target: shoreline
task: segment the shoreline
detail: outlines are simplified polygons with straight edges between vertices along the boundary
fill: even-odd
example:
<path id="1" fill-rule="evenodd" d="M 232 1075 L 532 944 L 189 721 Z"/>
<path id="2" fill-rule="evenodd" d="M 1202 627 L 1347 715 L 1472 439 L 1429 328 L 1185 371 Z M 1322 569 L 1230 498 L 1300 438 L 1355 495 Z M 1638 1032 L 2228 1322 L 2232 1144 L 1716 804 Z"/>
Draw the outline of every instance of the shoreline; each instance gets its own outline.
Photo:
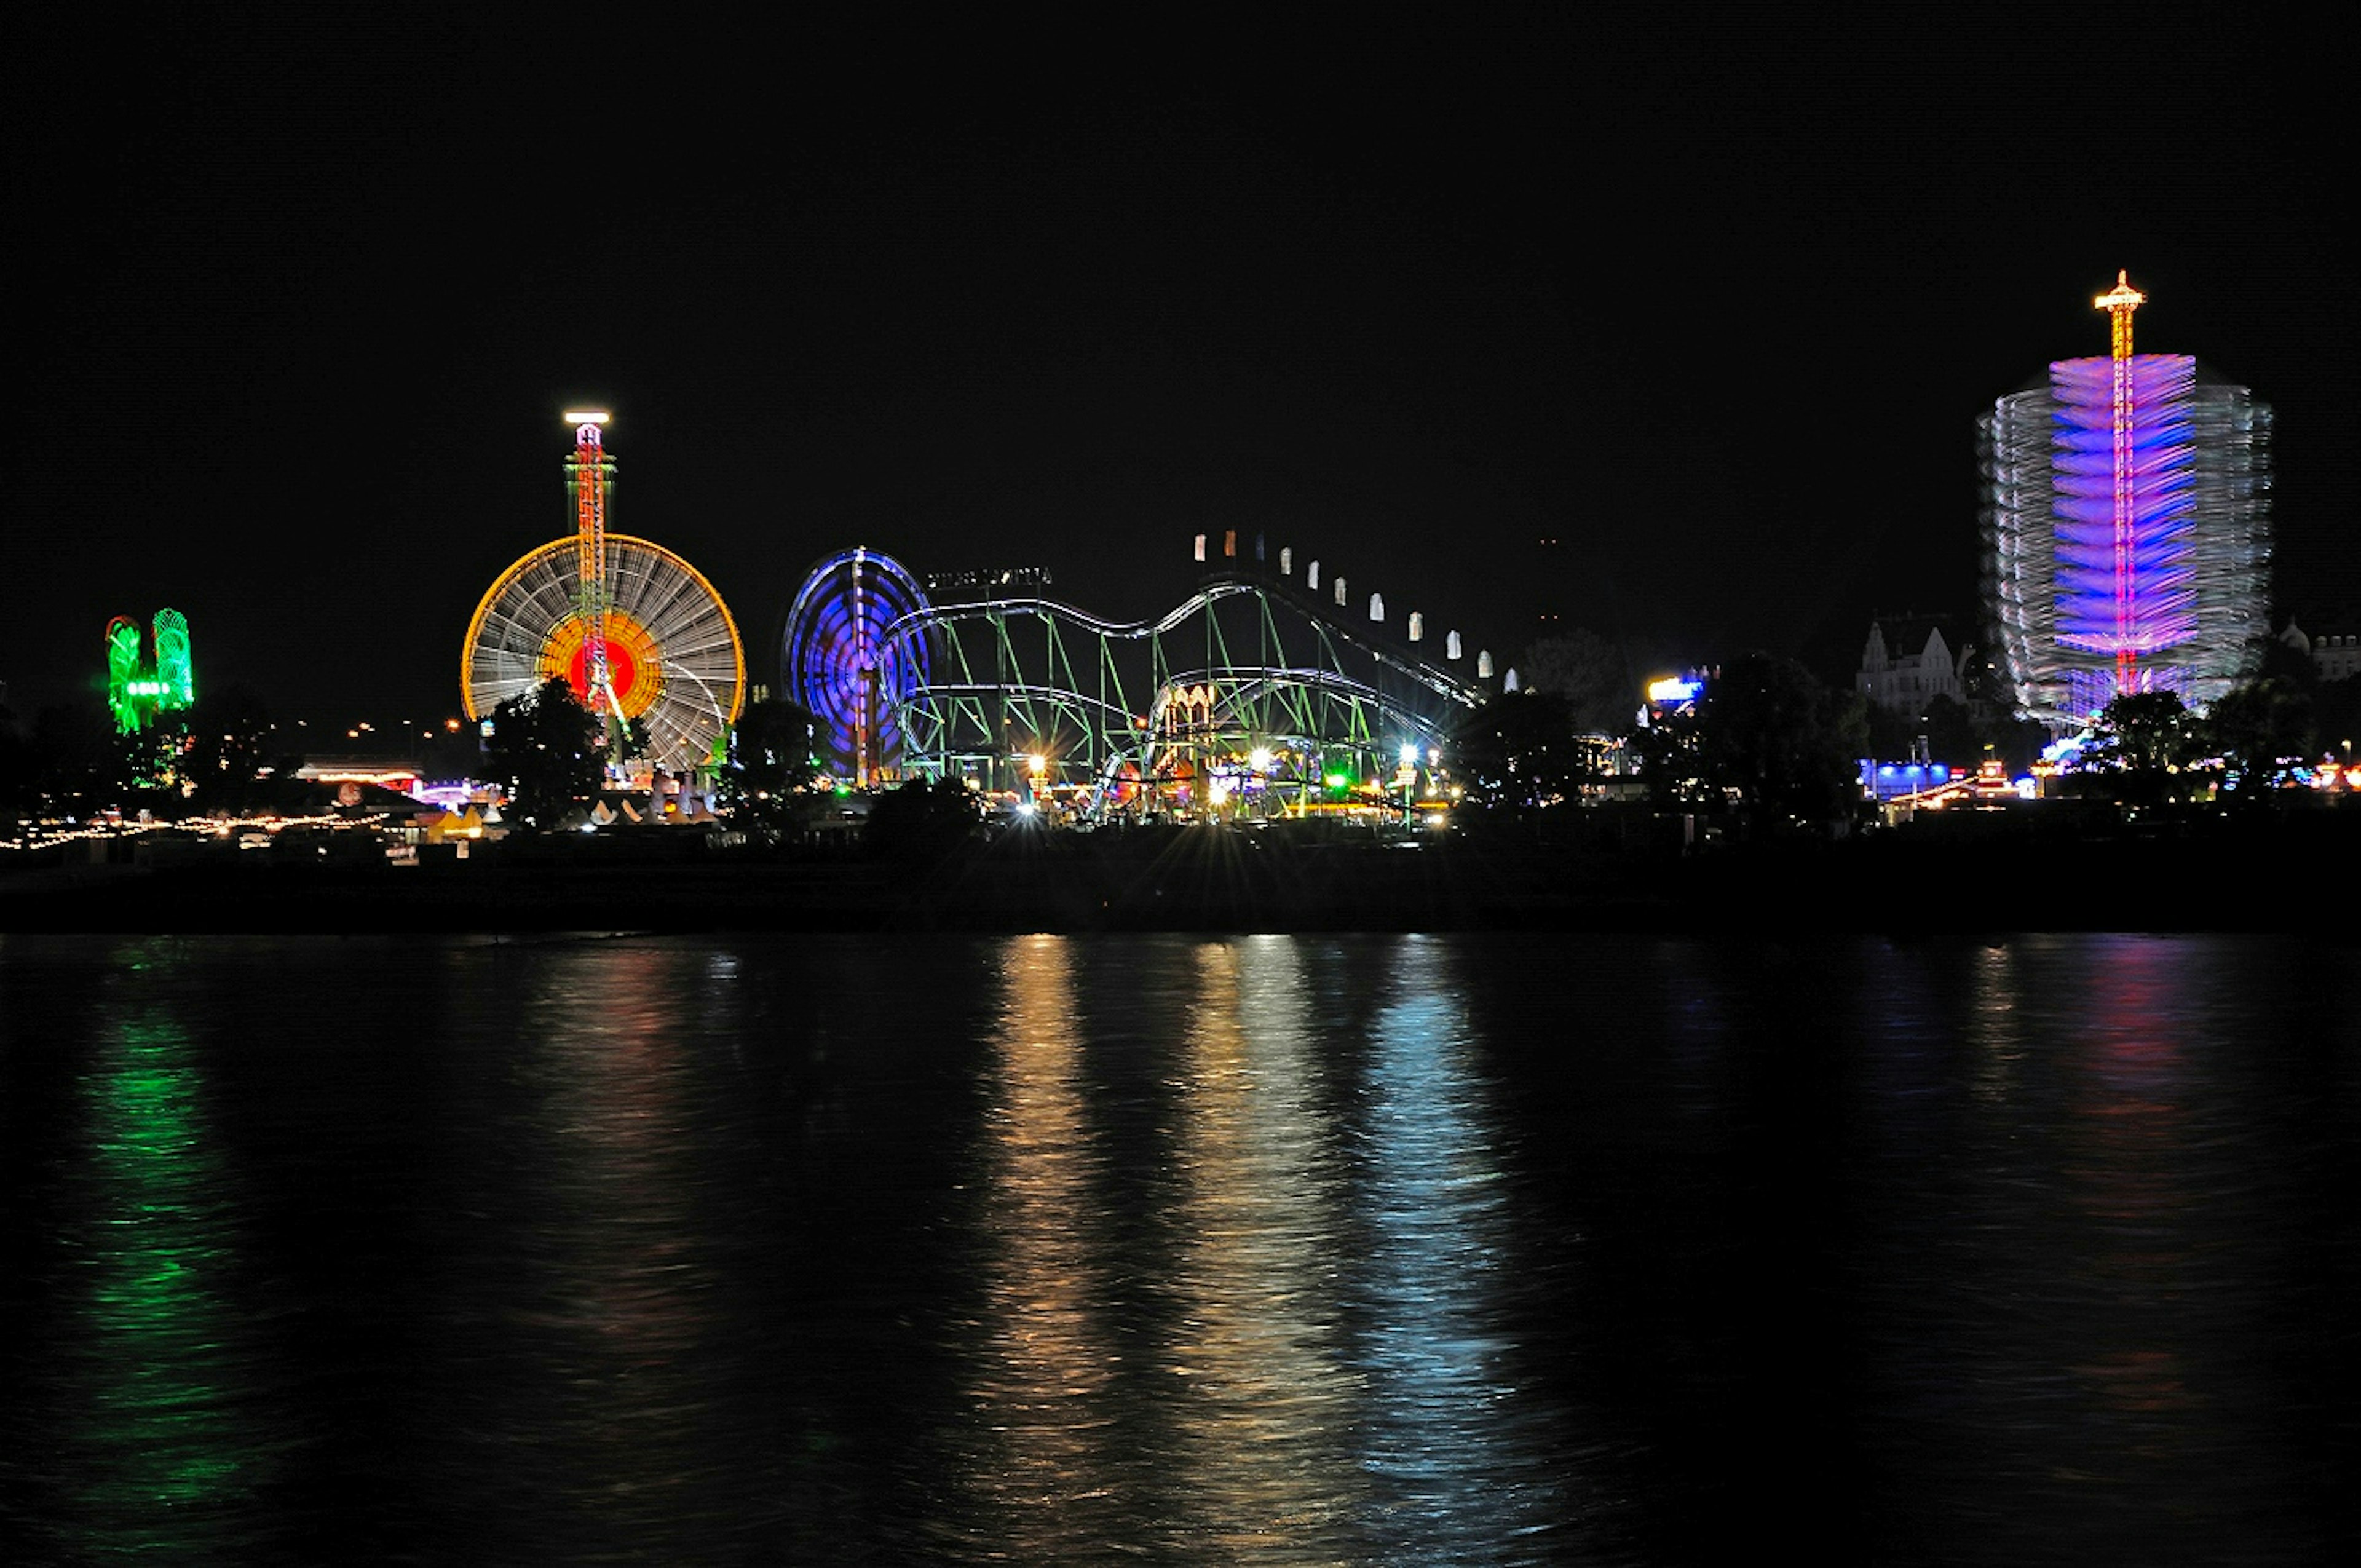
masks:
<path id="1" fill-rule="evenodd" d="M 1394 843 L 1280 842 L 1252 833 L 1202 828 L 1116 837 L 1016 836 L 931 856 L 876 857 L 751 849 L 711 850 L 695 840 L 514 841 L 467 861 L 398 868 L 384 861 L 62 865 L 0 872 L 0 933 L 511 933 L 608 928 L 653 932 L 1567 931 L 1956 933 L 2037 931 L 2352 932 L 2343 900 L 2361 872 L 2361 814 L 2336 812 L 2273 820 L 2159 823 L 2148 833 L 2051 835 L 1905 828 L 1851 841 L 1725 845 L 1689 854 L 1497 839 Z"/>

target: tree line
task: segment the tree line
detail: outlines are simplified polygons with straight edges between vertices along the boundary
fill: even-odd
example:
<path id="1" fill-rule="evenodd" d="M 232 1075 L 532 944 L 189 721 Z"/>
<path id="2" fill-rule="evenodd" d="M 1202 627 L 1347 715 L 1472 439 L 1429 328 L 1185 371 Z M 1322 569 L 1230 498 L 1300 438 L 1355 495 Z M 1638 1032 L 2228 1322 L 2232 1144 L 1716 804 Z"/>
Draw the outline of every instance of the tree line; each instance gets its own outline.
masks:
<path id="1" fill-rule="evenodd" d="M 1988 659 L 1970 671 L 1969 704 L 1938 694 L 1914 717 L 1875 709 L 1861 693 L 1829 686 L 1795 660 L 1752 652 L 1715 667 L 1697 701 L 1642 718 L 1636 674 L 1605 638 L 1581 630 L 1527 650 L 1522 687 L 1478 708 L 1452 737 L 1451 760 L 1477 821 L 1524 821 L 1596 795 L 1611 748 L 1637 759 L 1644 794 L 1656 806 L 1741 813 L 1775 829 L 1843 818 L 1861 803 L 1860 762 L 1904 760 L 1922 742 L 1930 758 L 1969 771 L 1989 756 L 2021 776 L 2049 738 L 2041 726 L 2015 718 L 1996 689 L 1997 671 Z M 2070 790 L 2134 802 L 2213 797 L 2231 804 L 2266 800 L 2302 764 L 2345 754 L 2361 732 L 2361 680 L 2319 682 L 2308 660 L 2273 640 L 2265 645 L 2259 674 L 2197 714 L 2169 691 L 2121 696 L 2098 715 Z"/>

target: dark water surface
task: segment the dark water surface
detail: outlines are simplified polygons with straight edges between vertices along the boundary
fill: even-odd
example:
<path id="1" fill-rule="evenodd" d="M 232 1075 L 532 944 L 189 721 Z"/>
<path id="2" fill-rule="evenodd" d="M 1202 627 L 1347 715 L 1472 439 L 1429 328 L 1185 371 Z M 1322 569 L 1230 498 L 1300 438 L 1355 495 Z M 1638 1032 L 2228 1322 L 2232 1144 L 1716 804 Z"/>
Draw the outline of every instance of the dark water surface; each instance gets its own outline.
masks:
<path id="1" fill-rule="evenodd" d="M 2028 937 L 1991 943 L 1814 938 L 1793 944 L 1568 937 L 387 939 L 0 939 L 0 1560 L 212 1562 L 1470 1563 L 1809 1560 L 1988 1563 L 2334 1561 L 2354 1548 L 2361 1412 L 2361 952 L 2293 938 Z"/>

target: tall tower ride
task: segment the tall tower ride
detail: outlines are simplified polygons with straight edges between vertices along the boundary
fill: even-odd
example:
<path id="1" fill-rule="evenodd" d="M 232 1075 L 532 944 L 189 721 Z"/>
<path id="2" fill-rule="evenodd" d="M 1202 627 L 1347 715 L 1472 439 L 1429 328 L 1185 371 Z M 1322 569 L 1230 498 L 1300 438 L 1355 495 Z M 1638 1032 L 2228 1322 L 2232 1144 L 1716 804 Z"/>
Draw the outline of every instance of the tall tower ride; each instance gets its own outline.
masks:
<path id="1" fill-rule="evenodd" d="M 2117 693 L 2136 691 L 2136 506 L 2132 314 L 2146 300 L 2145 294 L 2128 285 L 2126 269 L 2119 269 L 2116 288 L 2094 300 L 2094 308 L 2108 310 L 2111 320 L 2111 444 Z"/>
<path id="2" fill-rule="evenodd" d="M 606 411 L 567 411 L 562 417 L 576 427 L 576 449 L 566 463 L 567 477 L 574 495 L 576 518 L 577 611 L 586 628 L 586 706 L 604 721 L 622 717 L 610 668 L 609 611 L 612 598 L 607 579 L 606 514 L 615 467 L 603 450 L 602 428 L 611 417 Z"/>
<path id="3" fill-rule="evenodd" d="M 2059 360 L 2026 389 L 2000 399 L 1977 421 L 1983 482 L 1986 610 L 2021 712 L 2062 733 L 2078 728 L 2116 694 L 2170 689 L 2195 705 L 2215 699 L 2259 666 L 2254 638 L 2267 628 L 2269 547 L 2269 407 L 2183 356 L 2134 353 L 2131 315 L 2147 298 L 2120 272 L 2115 288 L 2092 302 L 2111 316 L 2109 356 Z"/>

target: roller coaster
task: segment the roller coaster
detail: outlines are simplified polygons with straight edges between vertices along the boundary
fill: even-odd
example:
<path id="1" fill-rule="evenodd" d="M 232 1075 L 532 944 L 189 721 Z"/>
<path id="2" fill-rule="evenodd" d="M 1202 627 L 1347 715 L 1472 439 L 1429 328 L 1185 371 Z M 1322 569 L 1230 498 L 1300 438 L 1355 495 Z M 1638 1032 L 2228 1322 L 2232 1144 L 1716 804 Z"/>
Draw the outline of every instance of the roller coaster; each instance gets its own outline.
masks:
<path id="1" fill-rule="evenodd" d="M 1314 563 L 1299 588 L 1286 551 L 1278 575 L 1233 567 L 1208 574 L 1183 601 L 1153 620 L 1113 621 L 1031 591 L 1031 584 L 965 580 L 955 602 L 933 603 L 898 564 L 864 548 L 818 562 L 791 611 L 783 647 L 784 689 L 820 718 L 819 751 L 840 773 L 866 784 L 899 776 L 967 777 L 983 788 L 1060 796 L 1084 814 L 1297 810 L 1411 786 L 1450 729 L 1490 696 L 1490 656 L 1478 653 L 1473 677 L 1457 673 L 1459 636 L 1449 632 L 1443 662 L 1423 658 L 1422 618 L 1405 617 L 1403 639 L 1389 633 L 1381 599 L 1370 597 L 1367 621 L 1356 623 L 1341 578 L 1323 597 Z"/>

